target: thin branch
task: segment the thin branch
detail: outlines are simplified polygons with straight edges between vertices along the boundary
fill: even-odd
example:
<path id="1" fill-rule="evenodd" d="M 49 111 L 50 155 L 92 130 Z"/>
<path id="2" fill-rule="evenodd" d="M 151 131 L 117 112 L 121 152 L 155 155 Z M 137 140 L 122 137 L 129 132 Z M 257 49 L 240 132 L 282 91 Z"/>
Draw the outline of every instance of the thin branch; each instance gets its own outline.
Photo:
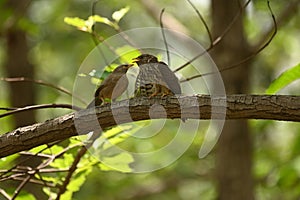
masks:
<path id="1" fill-rule="evenodd" d="M 95 24 L 93 21 L 93 24 L 91 28 L 92 30 L 91 36 L 94 43 L 98 50 L 106 65 L 106 66 L 110 66 L 110 64 L 107 60 L 104 53 L 101 48 L 101 47 L 97 45 L 105 39 L 101 37 L 98 37 L 96 32 L 95 31 Z M 92 2 L 91 13 L 92 11 L 92 16 L 96 15 L 95 14 L 96 6 L 99 1 L 97 0 L 96 0 Z"/>
<path id="2" fill-rule="evenodd" d="M 36 169 L 40 171 L 42 169 L 46 167 L 50 164 L 56 159 L 60 157 L 66 153 L 68 151 L 76 147 L 82 146 L 82 144 L 76 144 L 69 146 L 65 148 L 60 152 L 55 155 L 53 155 L 47 160 L 40 164 Z"/>
<path id="3" fill-rule="evenodd" d="M 29 182 L 30 183 L 41 185 L 54 188 L 55 186 L 55 184 L 49 182 L 45 182 L 37 179 L 30 179 Z M 12 180 L 19 181 L 24 181 L 24 178 L 16 177 L 17 178 L 13 178 Z"/>
<path id="4" fill-rule="evenodd" d="M 208 26 L 204 18 L 194 4 L 189 0 L 187 0 L 188 2 L 192 7 L 197 14 L 202 23 L 205 27 L 206 31 L 210 41 L 210 46 L 214 45 L 213 44 L 213 40 L 212 35 Z"/>
<path id="5" fill-rule="evenodd" d="M 7 171 L 3 173 L 8 173 L 8 171 L 15 173 L 17 173 L 1 179 L 0 181 L 11 180 L 17 180 L 22 181 L 21 183 L 15 191 L 13 196 L 12 199 L 15 199 L 19 193 L 22 189 L 28 182 L 42 185 L 51 187 L 55 187 L 56 186 L 42 179 L 42 177 L 39 173 L 46 173 L 61 172 L 70 171 L 65 169 L 64 170 L 52 169 L 42 169 L 46 167 L 51 163 L 52 163 L 54 159 L 60 156 L 67 151 L 72 148 L 79 145 L 75 145 L 66 148 L 60 153 L 54 156 L 51 156 L 45 161 L 40 164 L 34 169 L 33 169 L 29 167 L 25 167 L 25 168 L 21 166 L 17 168 L 15 167 L 14 167 L 9 170 L 5 170 Z M 40 180 L 32 178 L 36 175 L 37 173 L 40 178 Z M 26 175 L 24 179 L 23 176 Z"/>
<path id="6" fill-rule="evenodd" d="M 24 77 L 16 77 L 12 78 L 0 78 L 0 81 L 13 82 L 32 82 L 37 84 L 42 85 L 55 89 L 64 93 L 76 99 L 85 104 L 87 103 L 79 97 L 75 95 L 74 95 L 69 91 L 66 89 L 62 87 L 57 86 L 53 84 L 40 80 L 37 80 Z"/>
<path id="7" fill-rule="evenodd" d="M 10 169 L 0 173 L 3 173 L 0 176 L 1 179 L 0 180 L 1 181 L 3 176 L 4 178 L 5 176 L 3 175 L 6 175 L 8 173 L 13 171 L 13 170 L 18 168 L 20 164 L 24 163 L 31 159 L 31 157 L 28 157 L 24 159 L 19 162 L 13 167 L 10 168 Z M 47 147 L 42 149 L 34 154 L 33 157 L 38 155 L 45 150 L 52 147 L 53 146 L 61 142 L 62 141 L 58 141 L 51 143 L 52 144 L 47 143 Z M 6 177 L 8 177 L 7 175 Z"/>
<path id="8" fill-rule="evenodd" d="M 10 111 L 18 109 L 19 108 L 12 108 L 0 107 L 0 110 Z"/>
<path id="9" fill-rule="evenodd" d="M 101 134 L 101 132 L 94 131 L 92 137 L 91 137 L 89 142 L 84 146 L 80 149 L 75 158 L 72 164 L 69 169 L 69 171 L 62 185 L 61 185 L 57 194 L 56 200 L 59 200 L 61 195 L 66 192 L 68 184 L 69 184 L 73 175 L 77 168 L 77 166 L 81 159 L 85 154 L 87 151 L 100 136 Z"/>
<path id="10" fill-rule="evenodd" d="M 164 25 L 163 24 L 162 19 L 165 9 L 164 7 L 161 11 L 160 16 L 160 25 L 163 38 L 164 43 L 166 50 L 168 65 L 170 66 L 171 64 L 169 52 L 168 46 L 165 33 L 164 29 Z"/>
<path id="11" fill-rule="evenodd" d="M 5 190 L 4 190 L 0 188 L 0 192 L 6 199 L 10 200 L 12 198 L 9 196 L 10 195 L 6 193 Z"/>
<path id="12" fill-rule="evenodd" d="M 47 158 L 48 159 L 52 157 L 51 155 L 47 154 L 40 153 L 36 154 L 38 153 L 26 152 L 21 152 L 20 155 L 26 156 L 30 156 L 43 158 Z M 1 169 L 0 172 L 1 174 Z"/>
<path id="13" fill-rule="evenodd" d="M 286 2 L 287 4 L 286 8 L 279 14 L 276 21 L 277 21 L 277 29 L 282 26 L 286 24 L 292 16 L 296 14 L 299 8 L 300 0 L 293 0 L 295 1 L 290 1 Z M 253 44 L 253 49 L 256 49 L 263 45 L 268 37 L 273 33 L 274 29 L 274 27 L 270 27 L 262 36 L 260 40 L 254 45 Z"/>
<path id="14" fill-rule="evenodd" d="M 14 200 L 20 192 L 25 185 L 29 182 L 31 176 L 29 174 L 21 183 L 14 192 L 14 194 L 11 199 L 12 200 Z"/>
<path id="15" fill-rule="evenodd" d="M 234 68 L 248 61 L 259 54 L 263 50 L 271 43 L 277 33 L 277 23 L 273 12 L 270 6 L 270 1 L 267 1 L 267 5 L 271 15 L 273 23 L 273 32 L 269 39 L 259 48 L 253 53 L 249 56 L 245 58 L 237 63 L 231 65 L 219 70 L 221 72 L 229 70 Z"/>
<path id="16" fill-rule="evenodd" d="M 221 73 L 228 70 L 235 68 L 248 61 L 259 54 L 261 52 L 270 44 L 276 35 L 277 33 L 277 23 L 274 15 L 272 10 L 270 6 L 270 2 L 268 0 L 267 2 L 268 8 L 270 12 L 274 26 L 273 27 L 273 32 L 269 39 L 258 49 L 253 53 L 247 57 L 237 63 L 231 65 L 223 68 L 218 71 L 214 72 L 210 72 L 203 74 L 199 74 L 188 78 L 180 81 L 181 82 L 186 82 L 196 78 L 200 78 L 201 77 L 218 73 Z"/>
<path id="17" fill-rule="evenodd" d="M 41 105 L 25 106 L 27 107 L 20 108 L 10 111 L 7 112 L 3 114 L 0 114 L 0 118 L 1 118 L 14 114 L 31 110 L 43 109 L 48 108 L 65 108 L 74 110 L 78 111 L 82 109 L 82 108 L 68 104 L 41 104 Z"/>
<path id="18" fill-rule="evenodd" d="M 62 172 L 66 172 L 70 169 L 59 169 L 51 168 L 48 168 L 44 169 L 39 169 L 39 172 L 42 173 L 53 173 Z M 9 171 L 13 173 L 18 173 L 22 172 L 23 174 L 24 170 L 16 169 L 12 169 L 14 170 L 0 170 L 0 173 L 7 173 L 5 172 Z M 0 183 L 2 180 L 1 178 Z"/>
<path id="19" fill-rule="evenodd" d="M 95 30 L 95 24 L 93 24 L 92 29 L 91 35 L 94 42 L 101 55 L 102 59 L 103 58 L 106 65 L 106 66 L 110 66 L 110 64 L 106 58 L 104 53 L 101 48 L 102 47 L 98 45 L 100 42 L 104 44 L 110 51 L 116 55 L 119 56 L 116 52 L 115 48 L 109 44 L 105 41 L 105 38 L 98 34 Z M 136 46 L 130 39 L 126 34 L 125 35 L 119 26 L 119 28 L 113 27 L 114 30 L 119 33 L 122 38 L 129 44 L 134 47 Z M 92 4 L 92 10 L 91 8 L 92 16 L 94 16 L 95 15 L 96 7 L 99 0 L 95 0 Z M 121 62 L 121 61 L 118 56 L 117 59 L 119 60 L 120 64 Z"/>
<path id="20" fill-rule="evenodd" d="M 251 1 L 252 0 L 248 0 L 235 16 L 231 22 L 220 36 L 215 39 L 212 43 L 212 45 L 202 52 L 197 55 L 181 66 L 173 71 L 174 72 L 176 72 L 182 69 L 193 62 L 194 61 L 211 50 L 218 44 L 219 44 L 222 39 L 229 31 L 241 15 L 243 12 L 243 11 L 248 5 Z"/>
<path id="21" fill-rule="evenodd" d="M 24 172 L 22 173 L 18 172 L 20 173 L 9 175 L 11 176 L 7 176 L 5 177 L 0 179 L 0 183 L 1 182 L 9 180 L 12 180 L 18 177 L 21 177 L 27 174 Z"/>

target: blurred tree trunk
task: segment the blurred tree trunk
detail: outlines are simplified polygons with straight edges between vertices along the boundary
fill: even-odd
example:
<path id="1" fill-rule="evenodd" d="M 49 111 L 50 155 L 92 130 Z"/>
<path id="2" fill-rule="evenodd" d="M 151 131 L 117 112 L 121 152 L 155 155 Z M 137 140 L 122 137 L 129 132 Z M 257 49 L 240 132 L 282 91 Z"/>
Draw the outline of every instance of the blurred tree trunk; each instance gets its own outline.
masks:
<path id="1" fill-rule="evenodd" d="M 29 0 L 11 0 L 7 2 L 7 9 L 11 10 L 13 14 L 10 17 L 6 22 L 6 26 L 4 31 L 4 35 L 6 40 L 6 61 L 5 70 L 7 74 L 7 77 L 25 77 L 30 79 L 34 79 L 35 75 L 35 71 L 34 66 L 30 63 L 28 59 L 30 50 L 27 39 L 27 35 L 26 31 L 20 28 L 19 24 L 19 20 L 25 16 L 27 12 L 27 9 L 31 1 Z M 22 107 L 35 104 L 35 100 L 36 94 L 34 86 L 32 82 L 9 82 L 10 92 L 10 101 L 12 107 Z M 27 111 L 13 115 L 14 119 L 14 124 L 15 128 L 36 123 L 35 114 L 34 110 Z M 47 197 L 42 191 L 42 187 L 34 184 L 29 183 L 25 185 L 25 189 L 36 197 L 36 199 L 47 199 Z M 33 157 L 26 162 L 23 162 L 23 165 L 29 166 L 34 168 L 41 162 L 39 158 L 33 158 Z M 20 183 L 16 182 L 11 183 L 16 189 Z M 29 158 L 25 156 L 20 156 L 18 160 L 23 160 Z M 4 187 L 6 186 L 4 182 Z"/>
<path id="2" fill-rule="evenodd" d="M 18 18 L 22 18 L 25 12 L 30 1 L 23 1 L 13 0 L 8 2 L 8 8 L 13 11 L 14 14 L 11 16 L 7 23 L 7 29 L 5 30 L 5 34 L 7 45 L 7 61 L 5 66 L 8 77 L 26 77 L 32 79 L 34 78 L 34 67 L 30 64 L 28 60 L 28 56 L 29 48 L 27 43 L 26 32 L 20 29 L 18 25 Z M 34 104 L 35 102 L 35 92 L 34 88 L 33 83 L 27 82 L 9 82 L 10 92 L 10 101 L 12 107 L 21 107 Z M 35 123 L 35 115 L 34 109 L 30 111 L 24 112 L 14 115 L 15 128 Z"/>
<path id="3" fill-rule="evenodd" d="M 33 66 L 29 64 L 27 59 L 28 47 L 26 41 L 26 35 L 23 31 L 19 30 L 10 30 L 7 34 L 7 62 L 6 69 L 8 77 L 24 77 L 32 79 L 34 78 L 34 71 Z M 35 101 L 35 93 L 33 83 L 27 82 L 9 82 L 10 90 L 10 100 L 12 107 L 23 107 L 29 105 L 33 105 Z M 32 124 L 36 121 L 35 118 L 34 110 L 33 110 L 13 115 L 14 118 L 15 128 L 27 125 Z"/>
<path id="4" fill-rule="evenodd" d="M 14 14 L 9 20 L 8 26 L 5 31 L 6 35 L 7 49 L 7 61 L 5 66 L 8 77 L 26 77 L 31 79 L 34 78 L 34 70 L 33 66 L 29 63 L 28 58 L 28 53 L 29 51 L 26 36 L 26 32 L 20 29 L 18 25 L 18 20 L 25 14 L 30 1 L 26 0 L 22 1 L 15 0 L 7 1 L 7 6 Z M 9 82 L 10 92 L 10 100 L 12 107 L 21 107 L 34 104 L 35 100 L 35 93 L 33 83 L 27 82 Z M 34 110 L 13 115 L 14 119 L 15 127 L 18 127 L 35 123 L 35 119 Z"/>
<path id="5" fill-rule="evenodd" d="M 218 185 L 219 200 L 247 200 L 254 199 L 253 188 L 252 165 L 252 146 L 247 123 L 247 120 L 232 120 L 226 122 L 217 147 L 216 164 L 216 173 Z M 237 62 L 249 55 L 249 46 L 245 38 L 243 20 L 243 16 L 240 17 L 218 46 L 212 51 L 212 56 L 218 67 L 221 68 Z M 238 12 L 240 8 L 237 1 L 233 0 L 212 0 L 211 9 L 212 9 L 213 35 L 215 37 L 219 36 L 228 26 Z M 250 62 L 244 63 L 240 66 L 227 72 L 222 73 L 222 75 L 227 94 L 238 94 L 240 93 L 247 94 L 249 81 L 248 81 Z"/>
<path id="6" fill-rule="evenodd" d="M 8 9 L 12 10 L 14 14 L 9 21 L 13 24 L 9 24 L 6 31 L 7 51 L 7 55 L 6 70 L 8 77 L 21 77 L 34 78 L 34 70 L 33 66 L 29 63 L 28 58 L 28 46 L 26 38 L 26 32 L 18 27 L 18 19 L 22 17 L 25 14 L 30 1 L 24 1 L 12 0 L 7 3 Z M 35 100 L 35 93 L 33 83 L 27 82 L 9 82 L 10 92 L 10 100 L 12 107 L 21 107 L 34 104 Z M 18 127 L 35 123 L 35 118 L 34 111 L 30 111 L 13 115 L 16 129 Z"/>

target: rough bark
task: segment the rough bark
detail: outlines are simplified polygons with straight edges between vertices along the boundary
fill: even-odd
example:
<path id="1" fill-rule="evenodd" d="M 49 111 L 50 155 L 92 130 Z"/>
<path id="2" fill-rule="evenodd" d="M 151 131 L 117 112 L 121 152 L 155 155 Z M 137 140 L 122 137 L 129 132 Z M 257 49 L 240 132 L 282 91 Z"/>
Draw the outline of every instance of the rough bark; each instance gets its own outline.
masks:
<path id="1" fill-rule="evenodd" d="M 98 127 L 99 123 L 103 129 L 116 125 L 116 120 L 120 124 L 136 121 L 150 119 L 149 110 L 154 109 L 156 113 L 151 115 L 151 119 L 166 118 L 174 119 L 179 118 L 206 119 L 270 119 L 275 120 L 300 121 L 300 97 L 296 96 L 233 95 L 226 97 L 211 97 L 207 95 L 200 95 L 198 96 L 182 96 L 177 99 L 176 97 L 170 97 L 161 99 L 157 98 L 152 99 L 144 98 L 138 98 L 117 102 L 92 109 L 84 110 L 74 113 L 69 114 L 41 123 L 19 128 L 15 130 L 0 136 L 0 157 L 4 157 L 22 151 L 27 150 L 40 145 L 62 140 L 81 134 L 86 134 Z M 159 104 L 165 109 L 155 109 L 160 107 Z"/>

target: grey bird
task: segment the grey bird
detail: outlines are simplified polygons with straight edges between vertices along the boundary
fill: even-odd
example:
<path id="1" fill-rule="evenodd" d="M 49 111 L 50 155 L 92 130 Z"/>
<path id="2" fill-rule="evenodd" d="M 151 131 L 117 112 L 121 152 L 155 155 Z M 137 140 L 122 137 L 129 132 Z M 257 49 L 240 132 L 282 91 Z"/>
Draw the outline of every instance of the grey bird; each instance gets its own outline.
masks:
<path id="1" fill-rule="evenodd" d="M 137 77 L 135 88 L 135 96 L 145 96 L 149 97 L 158 96 L 168 96 L 177 94 L 181 94 L 181 89 L 178 78 L 175 75 L 170 69 L 167 64 L 158 61 L 157 57 L 149 54 L 143 54 L 133 59 L 134 64 L 136 62 L 140 69 L 139 73 Z"/>

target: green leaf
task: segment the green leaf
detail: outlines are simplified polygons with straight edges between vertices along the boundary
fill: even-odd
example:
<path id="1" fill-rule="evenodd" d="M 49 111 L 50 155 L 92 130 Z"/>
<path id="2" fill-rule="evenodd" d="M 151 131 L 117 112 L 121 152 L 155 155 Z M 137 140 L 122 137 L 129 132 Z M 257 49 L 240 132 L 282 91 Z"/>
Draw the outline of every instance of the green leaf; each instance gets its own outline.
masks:
<path id="1" fill-rule="evenodd" d="M 63 169 L 68 168 L 72 164 L 74 160 L 74 156 L 72 154 L 64 153 L 63 158 L 58 158 L 54 160 L 55 161 L 51 163 L 50 166 L 54 167 L 58 169 Z"/>
<path id="2" fill-rule="evenodd" d="M 82 19 L 77 17 L 71 18 L 73 17 L 65 17 L 64 20 L 65 23 L 76 27 L 79 29 L 83 27 L 85 27 L 85 20 Z"/>
<path id="3" fill-rule="evenodd" d="M 36 198 L 35 199 L 34 195 L 27 193 L 23 192 L 19 195 L 18 196 L 16 199 L 19 200 L 35 200 Z"/>
<path id="4" fill-rule="evenodd" d="M 127 153 L 129 152 L 124 152 L 117 155 L 110 157 L 104 157 L 103 159 L 103 163 L 100 163 L 99 166 L 103 171 L 109 171 L 114 170 L 126 173 L 127 172 L 132 172 L 132 170 L 129 165 L 131 163 L 135 160 L 134 159 L 131 154 Z"/>
<path id="5" fill-rule="evenodd" d="M 124 8 L 123 8 L 118 11 L 116 11 L 112 14 L 112 18 L 118 23 L 124 16 L 129 10 L 131 8 L 128 6 Z"/>
<path id="6" fill-rule="evenodd" d="M 67 187 L 68 190 L 74 192 L 79 191 L 80 188 L 85 181 L 88 174 L 92 171 L 92 167 L 88 167 L 90 168 L 87 168 L 83 171 L 76 172 L 72 178 L 70 183 Z"/>
<path id="7" fill-rule="evenodd" d="M 88 21 L 96 22 L 106 24 L 113 27 L 115 26 L 115 24 L 107 18 L 99 16 L 100 15 L 93 15 L 95 16 L 90 16 L 88 19 Z"/>
<path id="8" fill-rule="evenodd" d="M 60 199 L 63 200 L 71 200 L 72 198 L 73 192 L 67 190 L 64 194 L 62 194 Z"/>
<path id="9" fill-rule="evenodd" d="M 285 87 L 292 82 L 298 79 L 300 79 L 300 62 L 299 64 L 289 69 L 284 72 L 276 79 L 271 83 L 269 87 L 266 91 L 267 94 L 274 94 L 278 92 L 280 90 Z"/>
<path id="10" fill-rule="evenodd" d="M 19 156 L 18 154 L 14 154 L 6 157 L 1 158 L 0 161 L 0 169 L 8 169 L 14 166 L 15 165 L 15 161 Z"/>
<path id="11" fill-rule="evenodd" d="M 103 135 L 107 138 L 109 138 L 117 135 L 123 132 L 124 130 L 129 131 L 132 127 L 132 125 L 120 125 L 115 127 L 114 127 L 106 131 L 105 131 Z"/>
<path id="12" fill-rule="evenodd" d="M 90 166 L 89 168 L 85 168 L 85 170 L 83 170 L 77 169 L 74 175 L 73 175 L 71 180 L 67 187 L 67 190 L 61 197 L 62 200 L 71 200 L 74 192 L 76 192 L 80 190 L 81 186 L 85 183 L 87 175 L 91 173 L 92 169 Z"/>
<path id="13" fill-rule="evenodd" d="M 89 20 L 84 20 L 80 18 L 76 17 L 72 18 L 70 17 L 66 17 L 64 18 L 64 22 L 70 25 L 74 26 L 78 29 L 82 31 L 90 33 L 92 32 L 92 28 L 96 21 L 93 17 L 94 16 L 91 16 L 87 19 Z"/>
<path id="14" fill-rule="evenodd" d="M 57 154 L 61 152 L 61 150 L 62 152 L 64 148 L 63 147 L 58 145 L 55 145 L 50 148 L 44 148 L 45 150 L 44 149 L 43 153 L 51 155 L 53 154 Z M 42 145 L 45 146 L 47 145 Z"/>

